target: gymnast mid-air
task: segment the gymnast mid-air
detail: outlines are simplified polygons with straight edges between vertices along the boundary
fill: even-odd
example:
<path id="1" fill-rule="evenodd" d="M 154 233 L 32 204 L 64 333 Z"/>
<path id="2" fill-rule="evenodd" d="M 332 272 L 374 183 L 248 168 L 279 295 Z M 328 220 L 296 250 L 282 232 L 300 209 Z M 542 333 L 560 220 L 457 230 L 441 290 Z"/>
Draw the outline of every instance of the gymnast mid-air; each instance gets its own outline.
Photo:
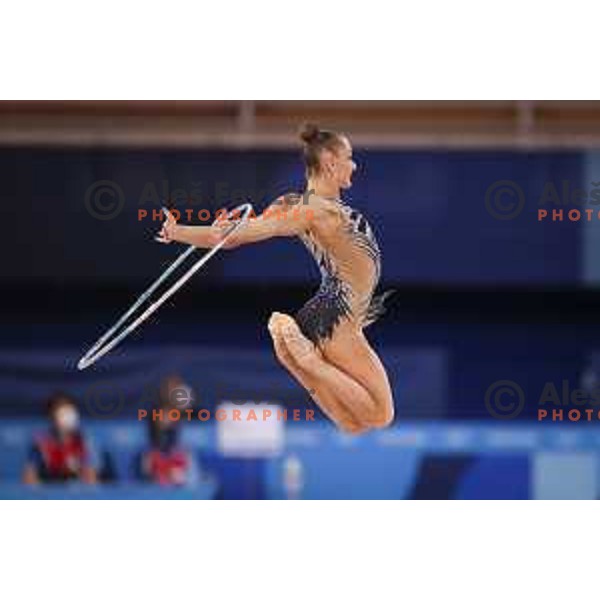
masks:
<path id="1" fill-rule="evenodd" d="M 306 125 L 301 132 L 306 170 L 306 191 L 303 195 L 309 202 L 289 202 L 290 194 L 277 200 L 259 216 L 250 220 L 231 235 L 231 223 L 226 219 L 217 219 L 211 226 L 180 226 L 168 211 L 157 240 L 163 243 L 179 242 L 201 248 L 213 248 L 222 241 L 225 249 L 283 236 L 298 236 L 315 258 L 321 271 L 322 281 L 316 295 L 293 316 L 276 312 L 272 313 L 268 325 L 277 359 L 313 398 L 327 416 L 346 432 L 359 433 L 389 425 L 394 418 L 394 401 L 385 369 L 362 331 L 383 312 L 383 296 L 374 296 L 381 269 L 381 254 L 371 227 L 360 213 L 349 206 L 340 197 L 341 190 L 350 188 L 355 164 L 352 158 L 352 148 L 346 136 L 335 132 L 321 130 L 314 125 Z M 268 218 L 268 210 L 274 206 L 279 210 L 294 211 L 294 218 Z"/>

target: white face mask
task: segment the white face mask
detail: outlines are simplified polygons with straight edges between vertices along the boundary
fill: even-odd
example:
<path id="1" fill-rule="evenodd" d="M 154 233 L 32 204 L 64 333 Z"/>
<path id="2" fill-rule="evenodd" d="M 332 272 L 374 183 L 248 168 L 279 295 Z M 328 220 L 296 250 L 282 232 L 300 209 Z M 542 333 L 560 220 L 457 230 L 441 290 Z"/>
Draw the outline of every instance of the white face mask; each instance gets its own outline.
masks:
<path id="1" fill-rule="evenodd" d="M 62 431 L 71 433 L 77 430 L 79 426 L 79 416 L 77 410 L 69 406 L 64 406 L 57 410 L 55 418 L 58 429 Z"/>

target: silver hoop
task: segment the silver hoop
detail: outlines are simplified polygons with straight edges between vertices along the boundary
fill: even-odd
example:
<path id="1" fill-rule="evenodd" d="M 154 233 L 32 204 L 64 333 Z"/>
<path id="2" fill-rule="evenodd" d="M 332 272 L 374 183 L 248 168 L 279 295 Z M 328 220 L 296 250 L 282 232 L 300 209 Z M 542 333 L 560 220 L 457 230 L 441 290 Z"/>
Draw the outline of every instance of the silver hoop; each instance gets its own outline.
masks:
<path id="1" fill-rule="evenodd" d="M 233 234 L 246 224 L 253 209 L 251 203 L 245 203 L 235 208 L 230 212 L 229 216 L 242 214 L 241 218 L 237 219 L 222 240 L 212 248 L 200 259 L 134 321 L 119 333 L 117 332 L 140 306 L 169 276 L 181 264 L 199 248 L 191 246 L 180 255 L 138 298 L 132 305 L 107 332 L 100 337 L 78 362 L 77 369 L 84 370 L 105 355 L 133 331 L 189 280 L 213 256 L 219 251 Z M 168 214 L 167 209 L 163 207 L 163 211 Z"/>

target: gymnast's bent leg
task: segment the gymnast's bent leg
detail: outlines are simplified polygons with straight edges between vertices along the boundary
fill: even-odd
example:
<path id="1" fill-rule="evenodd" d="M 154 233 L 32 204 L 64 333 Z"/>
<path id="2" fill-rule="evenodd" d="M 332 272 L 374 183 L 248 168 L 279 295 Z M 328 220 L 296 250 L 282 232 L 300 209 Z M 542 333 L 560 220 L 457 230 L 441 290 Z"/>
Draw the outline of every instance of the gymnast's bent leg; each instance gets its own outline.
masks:
<path id="1" fill-rule="evenodd" d="M 316 384 L 318 378 L 302 369 L 296 362 L 286 345 L 280 327 L 275 324 L 276 316 L 272 316 L 269 325 L 269 329 L 273 340 L 274 350 L 279 361 L 319 405 L 323 412 L 345 432 L 355 434 L 364 432 L 367 428 L 361 424 L 327 388 L 320 388 L 317 396 Z"/>
<path id="2" fill-rule="evenodd" d="M 269 329 L 278 333 L 274 338 L 281 347 L 282 340 L 288 354 L 282 362 L 303 387 L 309 390 L 326 414 L 342 428 L 348 430 L 348 415 L 351 423 L 363 430 L 367 428 L 388 426 L 393 418 L 393 403 L 392 394 L 384 367 L 362 333 L 349 324 L 344 324 L 337 327 L 331 340 L 326 341 L 319 350 L 303 335 L 293 318 L 276 312 L 271 318 Z"/>

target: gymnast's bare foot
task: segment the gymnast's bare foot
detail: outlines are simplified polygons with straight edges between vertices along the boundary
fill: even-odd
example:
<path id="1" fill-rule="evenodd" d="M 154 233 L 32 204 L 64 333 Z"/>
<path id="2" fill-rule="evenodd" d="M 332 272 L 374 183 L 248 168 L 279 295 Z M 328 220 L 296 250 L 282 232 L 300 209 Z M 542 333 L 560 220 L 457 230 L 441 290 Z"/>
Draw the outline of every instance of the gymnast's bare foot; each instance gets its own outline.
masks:
<path id="1" fill-rule="evenodd" d="M 277 312 L 273 312 L 270 317 L 268 324 L 268 328 L 273 338 L 280 338 L 282 334 L 281 330 L 283 325 L 285 321 L 285 315 L 281 313 Z"/>
<path id="2" fill-rule="evenodd" d="M 305 365 L 311 362 L 318 357 L 314 344 L 303 335 L 294 319 L 287 314 L 274 312 L 270 318 L 268 326 L 272 336 L 279 342 L 283 341 L 288 352 L 299 365 Z"/>
<path id="3" fill-rule="evenodd" d="M 282 321 L 280 318 L 280 313 L 273 312 L 268 323 L 268 328 L 273 342 L 275 353 L 280 362 L 289 369 L 292 365 L 293 361 L 291 356 L 285 344 L 282 333 Z"/>
<path id="4" fill-rule="evenodd" d="M 290 321 L 297 326 L 291 316 L 280 313 L 274 312 L 269 319 L 268 328 L 272 337 L 275 353 L 281 364 L 292 374 L 312 397 L 315 393 L 315 389 L 313 389 L 310 383 L 305 379 L 306 373 L 299 369 L 300 365 L 290 351 L 284 337 L 284 329 L 290 325 Z M 303 355 L 310 357 L 310 351 Z M 306 342 L 312 346 L 312 345 L 307 339 Z"/>

